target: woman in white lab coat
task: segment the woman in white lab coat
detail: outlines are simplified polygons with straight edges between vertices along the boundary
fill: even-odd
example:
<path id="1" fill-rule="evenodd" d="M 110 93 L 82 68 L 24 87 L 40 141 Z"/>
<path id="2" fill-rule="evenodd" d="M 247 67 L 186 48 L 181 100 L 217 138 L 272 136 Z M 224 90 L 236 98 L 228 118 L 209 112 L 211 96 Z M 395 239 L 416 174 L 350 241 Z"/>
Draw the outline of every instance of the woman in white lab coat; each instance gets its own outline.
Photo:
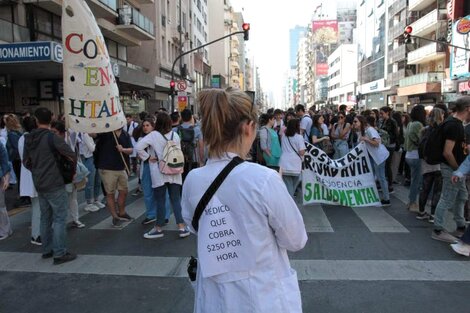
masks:
<path id="1" fill-rule="evenodd" d="M 296 273 L 290 266 L 287 251 L 298 251 L 306 245 L 307 235 L 302 217 L 294 201 L 290 196 L 279 174 L 273 170 L 250 162 L 244 162 L 233 169 L 209 202 L 199 220 L 199 228 L 197 232 L 191 225 L 195 209 L 201 198 L 215 178 L 235 155 L 243 158 L 247 155 L 256 136 L 256 113 L 251 100 L 244 92 L 230 88 L 226 90 L 213 89 L 200 92 L 198 98 L 202 115 L 202 132 L 209 151 L 209 159 L 206 166 L 191 170 L 184 183 L 182 199 L 183 217 L 190 230 L 198 236 L 198 264 L 196 284 L 194 312 L 200 313 L 223 312 L 267 312 L 271 313 L 302 312 L 300 292 Z"/>

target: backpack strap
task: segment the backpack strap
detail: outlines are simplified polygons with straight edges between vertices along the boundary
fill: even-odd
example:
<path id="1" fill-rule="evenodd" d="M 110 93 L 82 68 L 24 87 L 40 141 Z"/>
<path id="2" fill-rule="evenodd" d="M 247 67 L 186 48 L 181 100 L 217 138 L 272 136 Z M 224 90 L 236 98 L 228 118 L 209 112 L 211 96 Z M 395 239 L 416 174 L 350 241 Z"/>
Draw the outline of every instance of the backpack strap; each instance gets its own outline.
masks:
<path id="1" fill-rule="evenodd" d="M 214 180 L 204 194 L 200 200 L 195 210 L 194 215 L 192 221 L 192 225 L 197 233 L 199 225 L 199 220 L 205 208 L 215 193 L 219 188 L 230 172 L 238 165 L 244 162 L 244 160 L 237 156 L 232 159 L 219 174 Z"/>

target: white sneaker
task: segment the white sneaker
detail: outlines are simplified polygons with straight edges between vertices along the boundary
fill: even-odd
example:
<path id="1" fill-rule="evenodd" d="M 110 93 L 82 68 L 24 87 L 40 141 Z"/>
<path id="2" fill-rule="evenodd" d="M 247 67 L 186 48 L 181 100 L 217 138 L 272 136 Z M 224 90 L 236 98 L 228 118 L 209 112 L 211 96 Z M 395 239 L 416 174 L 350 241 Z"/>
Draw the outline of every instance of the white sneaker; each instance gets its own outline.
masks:
<path id="1" fill-rule="evenodd" d="M 99 201 L 96 201 L 92 204 L 94 205 L 99 209 L 105 208 L 105 205 Z"/>
<path id="2" fill-rule="evenodd" d="M 469 257 L 470 255 L 470 245 L 464 243 L 460 241 L 458 243 L 452 244 L 450 245 L 453 250 L 457 253 L 461 255 Z"/>
<path id="3" fill-rule="evenodd" d="M 94 204 L 90 203 L 91 204 L 87 204 L 84 209 L 85 211 L 94 212 L 99 211 L 97 210 L 101 209 Z"/>
<path id="4" fill-rule="evenodd" d="M 85 226 L 86 225 L 79 221 L 73 221 L 72 224 L 72 226 L 81 229 L 79 228 L 84 228 Z"/>

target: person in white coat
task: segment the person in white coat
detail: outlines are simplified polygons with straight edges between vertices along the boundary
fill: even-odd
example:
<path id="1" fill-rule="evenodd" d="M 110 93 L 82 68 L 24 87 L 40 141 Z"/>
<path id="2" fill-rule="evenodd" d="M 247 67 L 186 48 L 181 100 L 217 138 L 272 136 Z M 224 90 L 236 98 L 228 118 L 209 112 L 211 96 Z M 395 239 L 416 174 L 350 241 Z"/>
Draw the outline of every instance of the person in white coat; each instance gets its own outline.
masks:
<path id="1" fill-rule="evenodd" d="M 31 219 L 31 243 L 35 245 L 42 245 L 40 234 L 40 211 L 39 200 L 37 192 L 33 182 L 32 175 L 31 171 L 25 168 L 22 163 L 20 174 L 20 197 L 31 197 L 31 210 L 32 214 Z M 25 132 L 20 138 L 18 142 L 18 149 L 21 161 L 23 164 L 24 145 L 25 135 L 29 133 L 37 127 L 35 118 L 31 117 L 25 117 L 23 120 L 23 127 Z"/>
<path id="2" fill-rule="evenodd" d="M 194 312 L 199 313 L 239 312 L 294 313 L 302 312 L 301 298 L 296 272 L 291 268 L 287 251 L 298 251 L 306 245 L 307 237 L 304 223 L 300 212 L 278 173 L 271 169 L 249 162 L 243 162 L 233 169 L 211 199 L 202 214 L 196 231 L 191 224 L 195 210 L 201 198 L 210 185 L 226 165 L 236 156 L 243 158 L 247 155 L 256 136 L 256 126 L 257 116 L 251 99 L 242 91 L 230 88 L 226 90 L 214 89 L 204 90 L 199 93 L 198 100 L 202 114 L 202 132 L 209 151 L 209 160 L 205 166 L 194 170 L 189 173 L 184 184 L 182 197 L 183 217 L 192 232 L 197 234 L 198 260 L 196 280 Z"/>

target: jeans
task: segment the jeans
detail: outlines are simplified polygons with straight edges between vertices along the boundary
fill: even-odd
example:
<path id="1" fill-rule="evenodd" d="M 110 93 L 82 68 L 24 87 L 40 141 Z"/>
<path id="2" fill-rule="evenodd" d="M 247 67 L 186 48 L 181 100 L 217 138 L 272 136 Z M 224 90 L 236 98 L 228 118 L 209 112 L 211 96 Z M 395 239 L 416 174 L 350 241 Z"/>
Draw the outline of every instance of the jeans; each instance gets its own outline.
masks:
<path id="1" fill-rule="evenodd" d="M 156 206 L 152 184 L 151 176 L 150 167 L 148 162 L 143 162 L 142 164 L 143 168 L 142 172 L 141 185 L 143 192 L 144 196 L 144 200 L 146 208 L 146 218 L 152 219 L 156 217 Z"/>
<path id="2" fill-rule="evenodd" d="M 388 185 L 385 175 L 385 165 L 386 161 L 385 161 L 378 165 L 374 162 L 372 158 L 371 157 L 371 161 L 374 166 L 374 168 L 375 174 L 380 184 L 380 186 L 382 190 L 383 200 L 387 201 L 390 200 Z"/>
<path id="3" fill-rule="evenodd" d="M 285 184 L 290 195 L 293 197 L 295 190 L 299 181 L 300 177 L 299 175 L 282 175 L 282 178 Z"/>
<path id="4" fill-rule="evenodd" d="M 71 217 L 73 222 L 78 222 L 79 220 L 78 200 L 77 199 L 77 190 L 74 186 L 70 186 L 72 187 L 72 191 L 71 192 L 67 192 L 68 196 L 68 205 L 70 212 Z"/>
<path id="5" fill-rule="evenodd" d="M 181 204 L 181 185 L 167 183 L 159 187 L 154 188 L 154 194 L 156 202 L 157 214 L 156 226 L 161 227 L 165 225 L 166 203 L 166 194 L 168 189 L 168 191 L 171 202 L 175 218 L 177 224 L 183 224 L 184 222 L 181 211 L 182 211 Z"/>
<path id="6" fill-rule="evenodd" d="M 31 209 L 32 213 L 31 230 L 31 234 L 32 238 L 36 238 L 40 236 L 40 210 L 40 206 L 38 197 L 31 197 Z"/>
<path id="7" fill-rule="evenodd" d="M 89 172 L 87 183 L 85 189 L 85 197 L 87 201 L 87 203 L 92 203 L 98 199 L 94 198 L 93 195 L 95 184 L 95 180 L 96 170 L 93 157 L 87 158 L 83 157 L 82 155 L 81 158 L 82 162 L 88 170 Z"/>
<path id="8" fill-rule="evenodd" d="M 49 253 L 52 251 L 54 257 L 60 257 L 66 254 L 66 249 L 65 245 L 66 239 L 66 222 L 68 211 L 68 204 L 67 193 L 64 186 L 56 191 L 43 193 L 38 193 L 41 213 L 41 223 L 40 228 L 43 252 L 44 253 Z"/>
<path id="9" fill-rule="evenodd" d="M 5 191 L 3 191 L 4 190 L 0 188 L 0 237 L 7 236 L 9 236 L 12 232 L 10 221 L 5 203 Z"/>
<path id="10" fill-rule="evenodd" d="M 393 181 L 392 162 L 395 150 L 395 148 L 387 148 L 387 149 L 389 152 L 389 156 L 386 161 L 385 168 L 386 176 L 389 187 L 391 190 L 393 187 Z"/>
<path id="11" fill-rule="evenodd" d="M 467 227 L 467 228 L 465 232 L 461 238 L 462 242 L 464 242 L 466 244 L 470 245 L 470 227 Z"/>
<path id="12" fill-rule="evenodd" d="M 414 159 L 406 158 L 406 163 L 409 165 L 411 173 L 411 181 L 409 193 L 409 203 L 416 203 L 422 179 L 421 168 L 421 160 L 419 159 Z"/>
<path id="13" fill-rule="evenodd" d="M 433 171 L 435 172 L 430 172 L 423 175 L 423 180 L 422 189 L 419 195 L 419 209 L 420 213 L 424 213 L 427 200 L 432 189 L 431 211 L 431 214 L 434 215 L 436 207 L 440 198 L 442 186 L 442 179 L 441 172 L 437 171 Z"/>
<path id="14" fill-rule="evenodd" d="M 453 210 L 454 220 L 458 227 L 464 227 L 466 224 L 463 216 L 465 203 L 468 197 L 468 194 L 464 180 L 460 180 L 454 184 L 452 183 L 451 179 L 453 171 L 448 165 L 441 163 L 442 183 L 442 187 L 441 196 L 436 208 L 434 225 L 436 230 L 444 230 L 444 219 L 446 210 L 451 209 Z"/>

